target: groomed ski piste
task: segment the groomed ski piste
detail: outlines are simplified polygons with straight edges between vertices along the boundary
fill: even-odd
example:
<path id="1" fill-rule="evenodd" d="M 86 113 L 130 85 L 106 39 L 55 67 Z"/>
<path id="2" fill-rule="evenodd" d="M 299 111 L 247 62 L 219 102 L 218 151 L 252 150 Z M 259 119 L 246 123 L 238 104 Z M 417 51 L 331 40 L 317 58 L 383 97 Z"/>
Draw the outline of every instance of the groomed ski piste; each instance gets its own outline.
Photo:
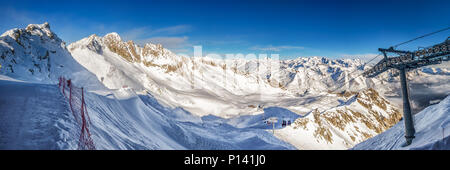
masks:
<path id="1" fill-rule="evenodd" d="M 228 123 L 229 120 L 213 116 L 197 117 L 180 108 L 170 109 L 161 105 L 149 94 L 139 94 L 128 88 L 124 89 L 86 92 L 85 97 L 91 121 L 91 133 L 96 149 L 168 149 L 250 149 L 269 150 L 273 149 L 282 150 L 296 148 L 276 138 L 265 127 L 253 126 L 250 121 L 247 125 L 239 125 L 247 128 L 241 128 Z M 0 149 L 77 149 L 79 136 L 75 135 L 78 129 L 67 102 L 56 84 L 40 84 L 17 80 L 4 76 L 0 76 L 0 98 L 2 110 L 0 117 Z"/>

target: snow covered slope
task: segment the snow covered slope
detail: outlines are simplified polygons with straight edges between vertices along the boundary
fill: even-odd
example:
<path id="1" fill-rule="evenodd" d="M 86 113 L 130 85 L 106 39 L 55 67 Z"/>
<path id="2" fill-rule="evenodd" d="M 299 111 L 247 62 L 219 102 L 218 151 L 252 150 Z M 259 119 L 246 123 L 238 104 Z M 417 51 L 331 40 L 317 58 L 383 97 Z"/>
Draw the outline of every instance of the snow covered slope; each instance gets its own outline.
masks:
<path id="1" fill-rule="evenodd" d="M 92 137 L 97 149 L 306 149 L 347 149 L 364 140 L 380 133 L 392 126 L 401 118 L 397 108 L 383 96 L 394 92 L 396 87 L 391 85 L 396 81 L 395 73 L 385 73 L 378 79 L 367 79 L 359 77 L 342 87 L 343 93 L 338 93 L 330 90 L 339 87 L 366 68 L 361 60 L 333 60 L 317 57 L 286 60 L 241 58 L 224 60 L 206 57 L 185 57 L 174 54 L 160 45 L 146 44 L 143 48 L 132 41 L 124 42 L 117 33 L 111 33 L 102 37 L 95 35 L 90 36 L 68 46 L 51 31 L 48 23 L 32 24 L 24 29 L 15 29 L 5 32 L 0 38 L 0 75 L 6 75 L 4 84 L 10 84 L 10 78 L 23 81 L 31 86 L 36 86 L 34 91 L 46 91 L 40 95 L 53 96 L 56 108 L 64 108 L 64 102 L 58 100 L 58 95 L 48 91 L 44 88 L 54 88 L 57 78 L 62 75 L 73 80 L 74 84 L 87 88 L 86 101 L 92 124 Z M 444 69 L 429 69 L 424 71 L 410 72 L 408 77 L 423 76 L 423 81 L 448 81 L 448 71 Z M 271 127 L 263 122 L 271 117 L 294 122 L 291 126 L 283 127 L 278 123 L 275 127 L 275 135 L 271 134 Z M 2 105 L 0 111 L 12 109 L 3 115 L 7 117 L 20 108 Z M 74 149 L 70 138 L 66 137 L 67 145 L 49 148 Z M 64 127 L 56 130 L 58 134 L 67 134 L 72 129 Z M 45 114 L 39 112 L 38 121 L 48 122 Z M 21 93 L 11 87 L 4 86 L 12 90 L 6 97 Z M 14 123 L 4 125 L 10 128 L 19 128 Z M 67 112 L 66 110 L 49 110 L 49 114 L 56 112 Z M 39 105 L 47 105 L 46 101 L 40 101 Z M 66 119 L 61 117 L 54 121 L 58 122 Z M 9 136 L 1 140 L 11 141 Z M 449 84 L 443 83 L 444 89 Z M 51 137 L 55 141 L 61 140 Z"/>
<path id="2" fill-rule="evenodd" d="M 275 149 L 279 150 L 295 148 L 289 144 L 279 140 L 263 129 L 254 128 L 242 129 L 227 124 L 225 119 L 212 117 L 204 118 L 194 116 L 180 108 L 172 109 L 162 107 L 149 93 L 137 94 L 131 89 L 118 89 L 120 90 L 87 92 L 85 96 L 91 123 L 90 131 L 96 149 L 262 149 L 266 150 Z M 62 95 L 57 85 L 39 84 L 19 81 L 2 75 L 0 81 L 0 137 L 0 149 L 77 149 L 79 136 L 77 136 L 79 128 L 76 124 L 69 109 L 67 102 Z"/>
<path id="3" fill-rule="evenodd" d="M 296 120 L 293 125 L 276 131 L 275 134 L 279 138 L 292 144 L 299 149 L 346 149 L 350 148 L 356 144 L 380 133 L 388 129 L 400 120 L 401 114 L 398 109 L 389 104 L 387 100 L 382 97 L 373 89 L 369 89 L 358 93 L 348 93 L 334 96 L 340 100 L 341 104 L 334 108 L 321 112 L 316 109 L 312 111 L 305 116 Z"/>
<path id="4" fill-rule="evenodd" d="M 91 93 L 87 97 L 87 103 L 90 103 L 89 109 L 93 127 L 93 138 L 96 143 L 96 147 L 103 149 L 265 149 L 294 149 L 294 147 L 287 143 L 279 140 L 263 129 L 241 129 L 225 123 L 226 119 L 209 117 L 207 118 L 198 117 L 187 112 L 180 108 L 171 109 L 160 105 L 151 95 L 144 93 L 140 94 L 136 93 L 131 89 L 120 89 L 108 94 Z"/>
<path id="5" fill-rule="evenodd" d="M 418 149 L 422 150 L 435 149 L 441 149 L 450 150 L 450 95 L 438 104 L 430 106 L 414 116 L 416 133 L 412 144 L 406 147 L 401 147 L 405 143 L 404 134 L 404 122 L 400 121 L 390 129 L 372 138 L 357 145 L 351 149 L 360 150 L 381 150 L 404 149 Z"/>
<path id="6" fill-rule="evenodd" d="M 32 83 L 19 81 L 0 75 L 0 150 L 7 149 L 76 149 L 78 138 L 74 119 L 70 113 L 68 104 L 65 101 L 57 86 L 53 85 Z"/>
<path id="7" fill-rule="evenodd" d="M 202 116 L 212 114 L 220 117 L 229 118 L 239 115 L 247 115 L 258 114 L 262 111 L 258 108 L 274 106 L 283 107 L 300 114 L 305 114 L 312 110 L 318 108 L 321 112 L 340 103 L 335 99 L 326 97 L 330 91 L 342 86 L 342 88 L 337 90 L 357 91 L 369 88 L 374 88 L 384 96 L 398 97 L 398 77 L 394 71 L 382 75 L 377 79 L 367 79 L 361 76 L 350 82 L 346 83 L 367 68 L 362 60 L 332 60 L 320 57 L 304 58 L 299 58 L 291 60 L 278 60 L 267 58 L 258 60 L 254 58 L 221 59 L 205 57 L 191 57 L 179 56 L 173 53 L 159 45 L 149 43 L 142 47 L 131 41 L 124 42 L 117 33 L 111 33 L 102 37 L 93 35 L 73 43 L 68 46 L 71 53 L 76 60 L 94 74 L 107 88 L 116 89 L 126 86 L 136 89 L 148 89 L 160 101 L 167 106 L 176 107 L 182 107 L 196 115 Z M 424 71 L 411 72 L 408 77 L 415 82 L 442 82 L 445 86 L 449 81 L 450 73 L 447 69 L 432 70 L 425 68 Z M 322 101 L 327 101 L 327 105 Z"/>
<path id="8" fill-rule="evenodd" d="M 123 42 L 118 34 L 111 33 L 101 37 L 94 35 L 69 45 L 69 49 L 76 60 L 97 76 L 107 88 L 116 89 L 126 86 L 136 89 L 146 89 L 151 91 L 157 99 L 169 106 L 176 107 L 181 107 L 199 116 L 211 114 L 221 117 L 228 118 L 238 115 L 259 114 L 258 106 L 283 106 L 300 113 L 305 113 L 314 108 L 298 104 L 304 101 L 297 99 L 301 97 L 315 97 L 333 87 L 338 79 L 343 79 L 346 73 L 356 70 L 361 66 L 361 61 L 343 60 L 331 61 L 324 58 L 304 58 L 278 63 L 278 60 L 266 59 L 260 61 L 253 59 L 234 59 L 222 60 L 205 57 L 190 57 L 178 56 L 159 45 L 150 44 L 140 47 L 131 41 Z M 278 70 L 267 69 L 280 63 L 282 68 Z M 362 84 L 366 83 L 362 80 L 356 80 Z M 210 107 L 205 107 L 206 103 Z"/>
<path id="9" fill-rule="evenodd" d="M 333 60 L 317 57 L 288 60 L 278 60 L 267 58 L 258 60 L 254 58 L 220 59 L 205 57 L 188 57 L 176 55 L 159 45 L 148 43 L 143 48 L 132 41 L 124 42 L 117 33 L 110 33 L 103 37 L 92 35 L 68 46 L 71 53 L 78 62 L 94 73 L 105 86 L 112 89 L 118 89 L 124 86 L 147 90 L 159 101 L 165 106 L 173 108 L 180 107 L 197 116 L 213 115 L 218 117 L 232 119 L 228 123 L 240 127 L 250 128 L 258 124 L 266 108 L 275 107 L 286 109 L 302 117 L 297 120 L 295 126 L 277 130 L 277 137 L 294 145 L 299 149 L 347 149 L 352 147 L 356 144 L 382 132 L 396 123 L 401 116 L 395 105 L 387 100 L 383 96 L 397 96 L 397 79 L 395 71 L 383 74 L 377 79 L 367 79 L 363 77 L 358 77 L 353 81 L 346 83 L 352 78 L 366 69 L 361 60 Z M 408 77 L 414 81 L 448 81 L 447 69 L 431 70 L 426 69 L 408 73 Z M 346 90 L 344 94 L 331 91 L 345 84 L 340 90 Z M 277 66 L 281 69 L 271 69 Z M 415 80 L 419 75 L 421 79 Z"/>
<path id="10" fill-rule="evenodd" d="M 0 49 L 2 69 L 0 71 L 2 92 L 0 110 L 1 123 L 0 148 L 5 149 L 77 149 L 77 126 L 70 116 L 66 101 L 62 97 L 56 85 L 56 77 L 63 76 L 71 78 L 76 86 L 83 86 L 89 91 L 85 93 L 88 113 L 91 119 L 91 131 L 94 144 L 97 149 L 295 149 L 291 145 L 276 138 L 263 129 L 243 129 L 228 125 L 225 119 L 210 117 L 204 118 L 195 116 L 180 108 L 167 108 L 159 104 L 149 93 L 142 91 L 137 95 L 134 89 L 140 91 L 139 87 L 112 89 L 105 89 L 97 78 L 74 60 L 62 41 L 51 31 L 48 23 L 38 25 L 32 24 L 25 29 L 14 29 L 6 32 L 0 38 Z"/>

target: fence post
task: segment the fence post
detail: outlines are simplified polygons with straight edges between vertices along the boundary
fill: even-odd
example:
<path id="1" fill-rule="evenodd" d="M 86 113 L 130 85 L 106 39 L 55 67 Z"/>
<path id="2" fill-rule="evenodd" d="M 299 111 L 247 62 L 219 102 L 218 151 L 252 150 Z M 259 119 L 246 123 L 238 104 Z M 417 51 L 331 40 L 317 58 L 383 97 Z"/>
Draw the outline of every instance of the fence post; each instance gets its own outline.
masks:
<path id="1" fill-rule="evenodd" d="M 82 139 L 83 137 L 82 141 L 85 146 L 87 146 L 87 144 L 86 139 L 84 135 L 85 135 L 86 127 L 86 123 L 84 113 L 84 103 L 83 99 L 84 95 L 84 91 L 83 93 L 84 89 L 82 87 L 81 89 L 82 93 L 81 104 L 81 108 L 80 112 L 82 121 Z"/>
<path id="2" fill-rule="evenodd" d="M 63 92 L 64 97 L 65 95 L 65 80 L 66 79 L 62 78 L 62 82 L 63 90 L 62 88 Z"/>
<path id="3" fill-rule="evenodd" d="M 88 135 L 90 136 L 90 133 L 88 127 L 88 120 L 90 123 L 90 120 L 89 115 L 88 115 L 86 106 L 84 96 L 84 87 L 80 88 L 82 89 L 82 109 L 81 107 L 83 114 L 83 119 L 86 124 L 86 130 Z M 89 119 L 87 120 L 86 121 L 86 116 Z"/>

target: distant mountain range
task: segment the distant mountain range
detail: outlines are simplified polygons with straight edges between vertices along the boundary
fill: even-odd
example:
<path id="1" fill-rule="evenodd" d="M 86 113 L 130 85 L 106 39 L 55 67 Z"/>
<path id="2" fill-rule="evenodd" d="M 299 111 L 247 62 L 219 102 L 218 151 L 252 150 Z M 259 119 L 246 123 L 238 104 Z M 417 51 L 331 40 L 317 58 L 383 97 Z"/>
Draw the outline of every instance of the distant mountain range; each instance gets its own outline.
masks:
<path id="1" fill-rule="evenodd" d="M 56 83 L 59 76 L 64 76 L 91 91 L 102 90 L 118 90 L 131 89 L 140 94 L 149 94 L 165 107 L 172 108 L 181 108 L 196 117 L 216 116 L 229 125 L 241 128 L 254 128 L 254 124 L 246 123 L 246 118 L 257 122 L 269 118 L 267 109 L 273 107 L 286 109 L 298 116 L 292 120 L 292 125 L 288 127 L 278 127 L 274 136 L 300 149 L 347 149 L 390 128 L 401 119 L 401 109 L 387 97 L 398 96 L 398 79 L 394 71 L 385 73 L 376 78 L 368 79 L 358 75 L 370 67 L 361 60 L 347 59 L 330 59 L 321 57 L 299 58 L 288 60 L 277 60 L 269 58 L 257 59 L 221 59 L 206 57 L 189 57 L 176 55 L 159 44 L 147 44 L 140 46 L 132 41 L 124 42 L 117 33 L 110 33 L 102 37 L 95 34 L 68 45 L 51 31 L 48 23 L 42 24 L 31 24 L 25 28 L 12 29 L 0 35 L 0 74 L 16 79 L 36 83 Z M 448 95 L 448 89 L 450 70 L 442 68 L 427 68 L 410 71 L 408 77 L 412 83 L 436 83 Z M 285 118 L 278 116 L 280 120 Z"/>

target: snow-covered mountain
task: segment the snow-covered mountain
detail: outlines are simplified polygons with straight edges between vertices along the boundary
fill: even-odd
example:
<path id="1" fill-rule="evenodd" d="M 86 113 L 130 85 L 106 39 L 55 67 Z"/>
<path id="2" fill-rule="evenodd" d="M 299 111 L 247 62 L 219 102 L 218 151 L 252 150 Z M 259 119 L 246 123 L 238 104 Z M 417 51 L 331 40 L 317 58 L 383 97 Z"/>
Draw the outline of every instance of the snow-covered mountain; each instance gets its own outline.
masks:
<path id="1" fill-rule="evenodd" d="M 256 106 L 279 106 L 281 100 L 289 100 L 288 106 L 296 105 L 291 102 L 298 102 L 298 97 L 321 94 L 337 87 L 336 83 L 348 78 L 348 73 L 359 69 L 363 69 L 361 60 L 330 60 L 323 58 L 301 58 L 294 60 L 287 60 L 280 63 L 276 60 L 268 59 L 257 60 L 239 59 L 230 59 L 224 60 L 205 57 L 192 57 L 178 56 L 158 45 L 150 44 L 140 47 L 131 41 L 123 42 L 117 33 L 111 33 L 101 37 L 92 35 L 77 42 L 70 44 L 68 48 L 76 60 L 97 76 L 108 88 L 117 89 L 126 86 L 138 89 L 147 89 L 154 93 L 158 99 L 171 106 L 180 106 L 197 115 L 206 115 L 211 114 L 222 117 L 230 117 L 243 114 L 251 114 L 257 111 Z M 354 89 L 368 87 L 366 80 L 359 78 L 347 87 Z M 312 108 L 292 108 L 297 111 L 305 113 Z M 269 68 L 279 65 L 281 69 L 277 70 Z M 203 107 L 205 103 L 210 103 L 212 107 Z"/>
<path id="2" fill-rule="evenodd" d="M 296 120 L 293 125 L 276 131 L 275 135 L 300 149 L 338 149 L 349 148 L 388 129 L 399 121 L 402 116 L 398 109 L 390 104 L 387 100 L 382 97 L 373 89 L 369 89 L 356 93 L 347 93 L 335 96 L 342 103 L 334 108 L 321 112 L 316 109 L 312 111 L 302 118 Z"/>
<path id="3" fill-rule="evenodd" d="M 261 60 L 235 59 L 224 60 L 205 57 L 191 57 L 178 56 L 163 48 L 159 45 L 147 44 L 142 48 L 131 41 L 123 42 L 117 33 L 111 33 L 101 37 L 94 35 L 69 45 L 68 48 L 76 60 L 92 72 L 108 87 L 112 89 L 118 89 L 124 86 L 147 90 L 168 107 L 181 107 L 198 116 L 212 115 L 224 118 L 230 118 L 247 122 L 240 117 L 251 118 L 245 115 L 258 116 L 265 113 L 264 108 L 275 107 L 280 107 L 288 109 L 302 116 L 294 123 L 305 124 L 311 123 L 308 129 L 304 128 L 308 133 L 287 131 L 288 128 L 277 130 L 277 137 L 295 145 L 298 149 L 346 149 L 385 130 L 397 122 L 402 117 L 396 108 L 369 86 L 375 82 L 362 78 L 358 78 L 345 88 L 349 91 L 344 94 L 333 92 L 329 89 L 336 89 L 338 83 L 344 84 L 344 79 L 350 79 L 349 73 L 364 70 L 363 62 L 359 60 L 331 60 L 324 58 L 300 58 L 293 60 L 274 60 L 267 58 Z M 254 125 L 244 125 L 232 121 L 228 122 L 245 129 Z M 298 144 L 306 141 L 312 144 L 306 147 Z M 367 89 L 359 93 L 350 92 L 350 90 Z M 274 66 L 280 66 L 279 70 L 269 70 Z"/>
<path id="4" fill-rule="evenodd" d="M 220 59 L 205 57 L 186 57 L 177 55 L 159 45 L 148 43 L 143 48 L 131 41 L 123 42 L 117 33 L 111 33 L 101 37 L 94 35 L 71 44 L 68 48 L 76 60 L 97 76 L 108 88 L 117 89 L 126 86 L 149 90 L 162 102 L 170 106 L 180 106 L 193 113 L 201 116 L 211 114 L 222 117 L 232 117 L 236 115 L 259 113 L 255 106 L 283 106 L 301 114 L 304 114 L 315 108 L 321 108 L 311 102 L 304 103 L 304 99 L 311 97 L 321 98 L 330 91 L 337 92 L 344 90 L 355 91 L 370 88 L 374 88 L 384 96 L 400 96 L 397 92 L 399 87 L 398 78 L 394 72 L 383 74 L 377 79 L 367 79 L 359 75 L 367 68 L 362 60 L 332 60 L 320 57 L 304 58 L 299 58 L 292 60 L 274 60 L 270 58 L 256 59 Z M 409 78 L 414 81 L 433 82 L 448 82 L 449 71 L 445 69 L 430 72 L 428 68 L 409 73 Z M 202 107 L 208 102 L 211 107 Z M 281 69 L 272 69 L 277 67 Z"/>
<path id="5" fill-rule="evenodd" d="M 406 149 L 413 150 L 417 149 L 422 150 L 441 149 L 446 150 L 450 149 L 450 96 L 436 104 L 428 107 L 414 116 L 414 124 L 416 131 L 415 138 L 410 146 L 402 147 L 405 142 L 404 135 L 404 122 L 400 121 L 390 129 L 372 138 L 357 145 L 351 149 L 360 150 L 402 150 Z"/>
<path id="6" fill-rule="evenodd" d="M 6 76 L 3 86 L 11 89 L 18 83 L 10 83 L 10 79 L 23 81 L 34 84 L 55 84 L 58 77 L 62 75 L 73 80 L 75 84 L 86 87 L 89 92 L 86 94 L 88 109 L 93 121 L 93 141 L 102 149 L 294 149 L 347 149 L 388 129 L 400 120 L 401 114 L 397 106 L 384 97 L 396 96 L 396 81 L 395 72 L 384 73 L 377 79 L 368 79 L 361 77 L 349 81 L 367 68 L 363 61 L 346 59 L 335 60 L 319 57 L 278 60 L 269 58 L 259 59 L 221 59 L 206 57 L 187 57 L 177 55 L 159 45 L 149 43 L 142 47 L 131 41 L 124 42 L 116 32 L 102 36 L 93 35 L 73 43 L 68 46 L 51 31 L 48 23 L 38 25 L 32 24 L 24 29 L 15 29 L 5 32 L 0 38 L 0 74 Z M 408 77 L 414 81 L 443 82 L 448 81 L 449 71 L 444 69 L 435 70 L 428 68 L 408 73 Z M 278 123 L 274 135 L 270 134 L 271 127 L 263 122 L 270 117 L 292 121 L 293 125 L 285 127 Z M 74 149 L 70 144 L 59 149 Z M 14 95 L 19 92 L 13 91 L 7 94 Z M 449 83 L 442 83 L 443 88 L 447 87 Z M 66 134 L 68 128 L 59 132 Z M 11 113 L 15 112 L 14 108 L 9 108 Z"/>
<path id="7" fill-rule="evenodd" d="M 100 149 L 295 149 L 292 145 L 277 139 L 263 129 L 242 129 L 226 124 L 224 119 L 211 117 L 204 118 L 196 116 L 180 108 L 168 108 L 161 105 L 149 94 L 144 91 L 136 92 L 133 88 L 107 89 L 98 81 L 94 75 L 78 64 L 72 57 L 61 40 L 50 30 L 50 26 L 46 23 L 39 25 L 30 25 L 25 29 L 15 29 L 7 32 L 0 37 L 0 54 L 4 54 L 0 64 L 7 67 L 1 67 L 0 85 L 0 149 L 77 149 L 79 137 L 79 128 L 72 116 L 71 107 L 60 91 L 56 82 L 58 76 L 64 76 L 72 79 L 75 86 L 84 86 L 87 90 L 84 95 L 91 123 L 90 130 L 95 148 Z M 28 70 L 38 67 L 32 63 L 44 62 L 46 64 L 36 73 Z M 55 50 L 55 53 L 50 52 L 45 61 L 41 60 L 40 53 L 46 54 L 48 50 Z M 15 41 L 14 36 L 21 41 Z"/>
<path id="8" fill-rule="evenodd" d="M 50 26 L 47 22 L 43 24 L 31 24 L 24 28 L 18 28 L 7 31 L 0 36 L 0 63 L 2 67 L 0 70 L 0 74 L 9 76 L 21 80 L 25 80 L 35 82 L 47 82 L 56 83 L 59 76 L 64 75 L 73 79 L 76 83 L 93 88 L 98 88 L 103 86 L 95 79 L 95 76 L 78 63 L 74 59 L 68 50 L 67 50 L 65 42 L 60 39 L 57 35 L 50 30 Z"/>

